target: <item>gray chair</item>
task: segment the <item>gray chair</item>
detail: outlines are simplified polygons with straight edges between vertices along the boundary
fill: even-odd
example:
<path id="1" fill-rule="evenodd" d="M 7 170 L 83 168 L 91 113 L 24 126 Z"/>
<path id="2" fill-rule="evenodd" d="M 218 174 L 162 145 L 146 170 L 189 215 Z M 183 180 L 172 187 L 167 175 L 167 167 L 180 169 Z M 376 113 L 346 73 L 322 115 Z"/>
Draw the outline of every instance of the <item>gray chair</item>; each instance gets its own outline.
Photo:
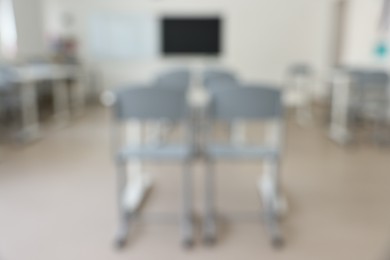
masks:
<path id="1" fill-rule="evenodd" d="M 304 125 L 313 119 L 312 103 L 311 98 L 314 71 L 310 65 L 303 63 L 296 63 L 288 68 L 287 75 L 287 84 L 290 90 L 290 93 L 295 95 L 295 99 L 296 98 L 301 101 L 296 104 L 296 117 L 299 124 Z"/>
<path id="2" fill-rule="evenodd" d="M 184 92 L 175 90 L 154 88 L 139 87 L 121 88 L 115 92 L 115 102 L 113 106 L 114 116 L 115 121 L 119 123 L 124 123 L 133 121 L 142 122 L 146 122 L 155 121 L 160 122 L 165 121 L 181 123 L 187 125 L 187 134 L 179 144 L 146 144 L 139 146 L 135 146 L 130 144 L 122 145 L 117 149 L 116 157 L 118 190 L 118 204 L 120 220 L 119 230 L 116 239 L 116 243 L 118 247 L 123 247 L 126 243 L 130 225 L 134 218 L 135 212 L 131 212 L 122 204 L 126 192 L 127 176 L 126 166 L 129 160 L 136 160 L 156 162 L 165 161 L 178 161 L 182 163 L 183 169 L 181 227 L 182 233 L 182 237 L 184 245 L 189 246 L 193 244 L 192 205 L 191 162 L 193 158 L 194 150 L 187 120 L 188 116 L 186 101 Z M 116 144 L 122 144 L 121 140 L 116 140 Z M 117 131 L 113 138 L 119 138 Z"/>
<path id="3" fill-rule="evenodd" d="M 374 137 L 377 138 L 379 137 L 378 133 L 380 132 L 380 125 L 386 125 L 389 123 L 390 87 L 390 76 L 386 71 L 382 70 L 349 69 L 347 71 L 351 81 L 351 86 L 350 91 L 351 95 L 349 107 L 349 115 L 351 122 L 357 121 L 358 122 L 362 119 L 367 119 L 374 122 Z M 384 130 L 388 132 L 388 129 Z"/>
<path id="4" fill-rule="evenodd" d="M 382 71 L 351 70 L 348 72 L 350 77 L 352 86 L 351 91 L 352 96 L 351 105 L 353 109 L 360 110 L 361 113 L 365 113 L 374 106 L 379 114 L 382 114 L 379 112 L 386 112 L 386 108 L 388 97 L 388 92 L 390 80 L 388 72 Z"/>
<path id="5" fill-rule="evenodd" d="M 203 72 L 203 84 L 207 89 L 211 89 L 223 87 L 232 87 L 237 86 L 239 85 L 239 81 L 237 77 L 236 77 L 234 73 L 227 70 L 212 68 L 214 69 L 208 69 Z"/>
<path id="6" fill-rule="evenodd" d="M 204 233 L 206 242 L 211 243 L 215 241 L 217 235 L 216 220 L 216 213 L 214 195 L 214 163 L 218 160 L 263 160 L 265 164 L 262 176 L 262 181 L 259 185 L 259 191 L 261 196 L 264 213 L 264 219 L 274 245 L 279 245 L 284 241 L 278 224 L 280 212 L 281 192 L 279 184 L 279 176 L 282 147 L 283 133 L 283 110 L 281 96 L 281 92 L 272 86 L 260 86 L 245 86 L 241 88 L 233 88 L 221 89 L 213 93 L 213 100 L 210 107 L 209 114 L 209 124 L 208 135 L 205 147 L 205 155 L 207 162 L 207 169 L 205 181 L 205 185 L 206 189 Z M 255 121 L 266 122 L 271 123 L 267 142 L 263 145 L 236 145 L 229 143 L 216 143 L 213 139 L 212 134 L 215 123 L 219 121 L 231 122 L 236 120 Z"/>

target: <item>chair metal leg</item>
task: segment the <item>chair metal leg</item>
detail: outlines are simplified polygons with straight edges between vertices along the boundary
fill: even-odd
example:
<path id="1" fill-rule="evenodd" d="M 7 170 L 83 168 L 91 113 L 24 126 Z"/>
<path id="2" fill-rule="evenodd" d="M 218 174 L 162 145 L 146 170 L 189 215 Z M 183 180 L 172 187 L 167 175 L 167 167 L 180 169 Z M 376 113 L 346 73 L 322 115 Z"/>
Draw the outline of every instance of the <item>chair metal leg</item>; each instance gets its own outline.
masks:
<path id="1" fill-rule="evenodd" d="M 265 162 L 264 168 L 264 172 L 260 183 L 259 184 L 259 190 L 262 201 L 264 213 L 264 221 L 268 232 L 271 238 L 271 241 L 274 247 L 279 247 L 283 246 L 284 242 L 284 238 L 280 226 L 280 222 L 281 216 L 286 210 L 286 206 L 280 192 L 279 187 L 278 173 L 279 167 L 278 162 L 274 161 L 270 162 Z"/>
<path id="2" fill-rule="evenodd" d="M 266 226 L 268 232 L 270 236 L 272 245 L 277 248 L 282 247 L 284 244 L 284 238 L 281 230 L 280 227 L 277 214 L 274 210 L 273 206 L 268 204 L 269 205 L 265 205 L 264 219 Z"/>
<path id="3" fill-rule="evenodd" d="M 215 197 L 215 178 L 213 166 L 214 166 L 214 162 L 209 158 L 206 161 L 206 167 L 207 167 L 205 179 L 205 207 L 204 232 L 204 242 L 207 244 L 212 244 L 216 242 L 217 235 L 216 220 Z"/>
<path id="4" fill-rule="evenodd" d="M 120 221 L 116 235 L 115 240 L 115 246 L 117 249 L 121 249 L 125 247 L 128 239 L 128 235 L 130 230 L 130 220 L 132 217 L 130 213 L 128 213 L 124 212 L 121 216 Z"/>
<path id="5" fill-rule="evenodd" d="M 130 228 L 130 222 L 132 214 L 126 209 L 124 201 L 127 183 L 127 178 L 126 163 L 117 163 L 117 203 L 118 211 L 119 219 L 118 217 L 119 223 L 118 228 L 115 239 L 115 245 L 118 249 L 122 248 L 126 245 Z"/>
<path id="6" fill-rule="evenodd" d="M 192 172 L 191 167 L 190 160 L 186 160 L 183 165 L 182 180 L 182 209 L 181 224 L 182 242 L 184 247 L 189 247 L 193 246 L 194 242 L 194 228 L 193 221 L 194 223 L 193 210 L 193 201 Z"/>

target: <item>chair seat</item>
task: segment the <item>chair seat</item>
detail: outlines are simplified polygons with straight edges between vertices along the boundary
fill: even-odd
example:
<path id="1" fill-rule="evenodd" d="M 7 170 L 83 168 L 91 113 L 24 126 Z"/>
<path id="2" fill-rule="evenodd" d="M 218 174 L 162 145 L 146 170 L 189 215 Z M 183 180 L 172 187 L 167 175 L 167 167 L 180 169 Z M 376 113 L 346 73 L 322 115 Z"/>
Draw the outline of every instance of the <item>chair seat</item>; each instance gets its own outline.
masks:
<path id="1" fill-rule="evenodd" d="M 119 161 L 126 161 L 132 159 L 147 160 L 151 161 L 156 160 L 154 161 L 167 160 L 183 160 L 191 157 L 193 153 L 193 147 L 186 145 L 150 145 L 146 146 L 138 147 L 134 146 L 130 146 L 126 147 L 119 152 L 118 157 Z"/>
<path id="2" fill-rule="evenodd" d="M 277 159 L 279 156 L 278 150 L 274 148 L 265 146 L 234 145 L 224 144 L 213 144 L 206 147 L 206 154 L 212 158 L 221 159 L 236 159 L 240 160 L 245 159 Z"/>

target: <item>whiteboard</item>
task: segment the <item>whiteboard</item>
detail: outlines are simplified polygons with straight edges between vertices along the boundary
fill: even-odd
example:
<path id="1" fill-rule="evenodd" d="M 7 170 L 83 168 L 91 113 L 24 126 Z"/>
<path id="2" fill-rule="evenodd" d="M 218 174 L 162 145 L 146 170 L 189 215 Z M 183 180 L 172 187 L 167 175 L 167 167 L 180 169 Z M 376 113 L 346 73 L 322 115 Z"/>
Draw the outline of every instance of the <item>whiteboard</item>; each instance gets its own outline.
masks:
<path id="1" fill-rule="evenodd" d="M 138 14 L 104 13 L 94 13 L 89 16 L 87 32 L 88 32 L 88 52 L 93 59 L 100 60 L 110 60 L 123 61 L 149 59 L 156 57 L 159 52 L 159 43 L 158 23 L 156 18 L 152 15 Z"/>

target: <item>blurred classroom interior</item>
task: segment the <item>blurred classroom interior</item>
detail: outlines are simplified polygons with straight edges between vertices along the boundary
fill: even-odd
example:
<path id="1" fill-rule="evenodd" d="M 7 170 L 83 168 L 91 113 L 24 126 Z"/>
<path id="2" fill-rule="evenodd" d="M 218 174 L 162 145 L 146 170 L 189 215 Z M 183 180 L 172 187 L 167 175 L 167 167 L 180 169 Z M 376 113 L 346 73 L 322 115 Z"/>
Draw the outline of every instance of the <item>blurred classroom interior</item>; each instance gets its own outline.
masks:
<path id="1" fill-rule="evenodd" d="M 0 0 L 0 260 L 105 259 L 339 259 L 372 260 L 390 259 L 390 84 L 390 0 L 121 0 Z"/>

